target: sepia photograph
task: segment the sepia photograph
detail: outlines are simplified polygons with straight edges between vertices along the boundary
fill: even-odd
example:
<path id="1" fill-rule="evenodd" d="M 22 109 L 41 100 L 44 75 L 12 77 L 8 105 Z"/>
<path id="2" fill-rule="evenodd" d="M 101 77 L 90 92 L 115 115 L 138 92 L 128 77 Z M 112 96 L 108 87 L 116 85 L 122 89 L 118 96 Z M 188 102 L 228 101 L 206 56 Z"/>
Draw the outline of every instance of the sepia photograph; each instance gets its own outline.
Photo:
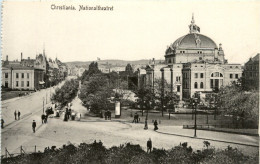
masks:
<path id="1" fill-rule="evenodd" d="M 170 164 L 174 163 L 191 164 L 259 164 L 259 78 L 260 34 L 260 1 L 232 0 L 194 0 L 186 1 L 170 0 L 98 1 L 65 1 L 43 0 L 26 1 L 4 0 L 1 4 L 1 142 L 1 164 L 25 164 L 29 163 L 44 164 L 83 164 L 87 163 L 108 164 Z"/>

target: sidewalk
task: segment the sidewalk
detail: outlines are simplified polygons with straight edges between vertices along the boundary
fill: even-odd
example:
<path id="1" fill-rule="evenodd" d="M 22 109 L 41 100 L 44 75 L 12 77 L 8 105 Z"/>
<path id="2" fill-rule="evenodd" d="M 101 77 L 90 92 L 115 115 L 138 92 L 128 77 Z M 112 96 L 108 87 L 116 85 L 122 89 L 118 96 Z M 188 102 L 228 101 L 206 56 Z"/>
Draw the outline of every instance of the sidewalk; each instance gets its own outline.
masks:
<path id="1" fill-rule="evenodd" d="M 197 137 L 195 138 L 194 135 L 194 129 L 183 129 L 183 127 L 181 126 L 161 126 L 161 128 L 159 124 L 159 130 L 157 130 L 157 132 L 162 134 L 179 136 L 191 138 L 205 140 L 221 142 L 244 145 L 256 147 L 259 147 L 259 137 L 253 136 L 242 135 L 234 134 L 219 132 L 207 131 L 201 130 L 197 130 L 196 135 L 197 133 Z"/>

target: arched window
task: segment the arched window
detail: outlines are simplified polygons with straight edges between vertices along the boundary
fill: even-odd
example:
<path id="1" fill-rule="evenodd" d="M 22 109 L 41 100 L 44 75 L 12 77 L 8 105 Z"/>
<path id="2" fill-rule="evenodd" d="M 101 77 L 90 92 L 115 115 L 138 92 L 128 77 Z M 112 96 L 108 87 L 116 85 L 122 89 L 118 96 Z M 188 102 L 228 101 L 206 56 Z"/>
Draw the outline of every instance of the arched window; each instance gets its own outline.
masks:
<path id="1" fill-rule="evenodd" d="M 194 88 L 198 88 L 198 85 L 196 81 L 194 84 Z"/>
<path id="2" fill-rule="evenodd" d="M 200 88 L 201 88 L 205 87 L 203 86 L 203 82 L 200 83 Z"/>

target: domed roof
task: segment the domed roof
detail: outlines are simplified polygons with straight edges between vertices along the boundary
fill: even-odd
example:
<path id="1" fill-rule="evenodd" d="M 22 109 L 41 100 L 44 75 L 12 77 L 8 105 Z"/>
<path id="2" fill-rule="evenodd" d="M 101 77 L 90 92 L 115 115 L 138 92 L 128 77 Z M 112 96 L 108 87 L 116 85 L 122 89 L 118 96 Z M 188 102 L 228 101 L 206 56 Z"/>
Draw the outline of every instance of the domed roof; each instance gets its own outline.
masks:
<path id="1" fill-rule="evenodd" d="M 189 49 L 196 48 L 202 48 L 213 49 L 217 48 L 217 46 L 215 42 L 210 38 L 204 35 L 197 33 L 190 33 L 177 39 L 172 45 L 173 48 Z"/>

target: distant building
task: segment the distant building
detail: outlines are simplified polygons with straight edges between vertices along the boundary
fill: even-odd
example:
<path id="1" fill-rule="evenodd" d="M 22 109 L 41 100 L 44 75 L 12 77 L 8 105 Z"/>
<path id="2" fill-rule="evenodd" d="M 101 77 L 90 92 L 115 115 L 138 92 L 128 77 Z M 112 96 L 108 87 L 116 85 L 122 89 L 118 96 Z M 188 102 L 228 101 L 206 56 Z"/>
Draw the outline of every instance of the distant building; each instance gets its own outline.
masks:
<path id="1" fill-rule="evenodd" d="M 243 78 L 244 82 L 243 83 L 244 87 L 249 90 L 252 89 L 259 89 L 259 58 L 260 54 L 259 53 L 254 57 L 249 59 L 249 61 L 244 65 Z"/>
<path id="2" fill-rule="evenodd" d="M 2 87 L 7 88 L 23 90 L 30 90 L 39 89 L 43 87 L 44 83 L 44 72 L 42 69 L 32 68 L 34 67 L 19 66 L 16 66 L 12 67 L 2 67 Z"/>
<path id="3" fill-rule="evenodd" d="M 26 70 L 34 70 L 35 76 L 31 76 L 35 78 L 34 86 L 37 90 L 39 88 L 38 86 L 38 82 L 41 81 L 40 83 L 42 83 L 40 85 L 44 84 L 45 87 L 56 85 L 60 81 L 64 80 L 68 73 L 67 66 L 56 58 L 56 60 L 52 60 L 52 59 L 47 60 L 47 58 L 45 54 L 45 50 L 43 50 L 43 54 L 36 54 L 36 58 L 31 60 L 29 56 L 27 59 L 23 59 L 23 55 L 21 52 L 21 61 L 16 60 L 14 61 L 9 61 L 8 59 L 8 55 L 6 56 L 6 60 L 2 62 L 2 70 L 7 72 L 11 70 L 17 70 L 15 69 Z M 17 88 L 15 84 L 14 86 L 10 81 L 11 80 L 5 80 L 4 82 L 8 85 L 3 85 L 6 86 L 13 86 L 9 88 L 15 89 Z M 24 86 L 22 81 L 17 83 L 22 85 L 19 86 L 19 87 L 17 87 L 21 89 L 25 87 L 20 87 L 21 86 Z M 41 80 L 41 72 L 43 71 L 43 80 Z M 31 83 L 28 84 L 30 84 L 30 88 L 32 88 Z M 40 74 L 40 75 L 38 80 L 38 74 Z M 25 89 L 28 89 L 26 86 Z M 20 72 L 21 73 L 24 71 Z M 28 72 L 23 72 L 26 73 Z"/>

